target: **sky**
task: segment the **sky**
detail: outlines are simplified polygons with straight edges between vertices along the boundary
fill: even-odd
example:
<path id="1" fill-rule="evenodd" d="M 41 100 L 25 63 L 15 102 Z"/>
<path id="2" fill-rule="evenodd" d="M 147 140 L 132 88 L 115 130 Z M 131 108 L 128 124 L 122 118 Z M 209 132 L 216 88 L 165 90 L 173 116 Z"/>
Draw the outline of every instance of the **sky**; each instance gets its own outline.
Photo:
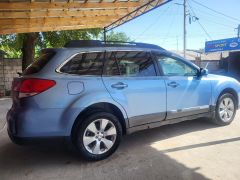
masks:
<path id="1" fill-rule="evenodd" d="M 187 0 L 187 10 L 190 15 L 195 16 L 199 18 L 199 22 L 193 21 L 189 24 L 188 15 L 187 20 L 187 49 L 193 49 L 197 50 L 205 47 L 205 41 L 237 37 L 237 30 L 235 30 L 240 22 L 240 0 Z M 161 46 L 166 49 L 171 50 L 183 50 L 183 6 L 175 4 L 176 3 L 182 4 L 184 0 L 174 0 L 160 7 L 125 24 L 118 27 L 113 31 L 121 32 L 125 32 L 130 39 L 137 42 L 142 42 L 156 44 Z M 212 9 L 220 12 L 229 16 L 234 18 L 230 18 L 216 13 L 197 4 L 196 1 Z M 203 29 L 203 27 L 206 31 L 206 33 Z"/>

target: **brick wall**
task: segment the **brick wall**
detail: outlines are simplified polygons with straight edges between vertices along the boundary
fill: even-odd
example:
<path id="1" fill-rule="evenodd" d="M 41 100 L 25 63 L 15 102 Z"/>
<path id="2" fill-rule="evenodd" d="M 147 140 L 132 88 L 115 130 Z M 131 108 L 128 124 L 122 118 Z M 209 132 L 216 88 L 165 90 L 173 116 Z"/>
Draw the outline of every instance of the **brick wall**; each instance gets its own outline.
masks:
<path id="1" fill-rule="evenodd" d="M 21 72 L 22 70 L 21 59 L 12 59 L 0 57 L 0 97 L 4 96 L 5 95 L 10 95 L 12 81 L 14 77 L 18 77 L 18 76 L 17 72 Z"/>

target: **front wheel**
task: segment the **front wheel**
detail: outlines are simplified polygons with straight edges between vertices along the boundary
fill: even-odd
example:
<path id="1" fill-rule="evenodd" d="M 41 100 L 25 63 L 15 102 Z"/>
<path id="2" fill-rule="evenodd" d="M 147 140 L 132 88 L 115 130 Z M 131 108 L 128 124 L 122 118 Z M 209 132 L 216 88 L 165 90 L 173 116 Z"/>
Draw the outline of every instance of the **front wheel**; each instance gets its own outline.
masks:
<path id="1" fill-rule="evenodd" d="M 78 128 L 77 133 L 77 139 L 76 144 L 78 149 L 80 153 L 85 159 L 90 160 L 101 160 L 106 158 L 112 154 L 113 153 L 114 153 L 120 143 L 122 135 L 122 129 L 121 125 L 116 117 L 112 114 L 104 112 L 98 112 L 94 114 L 89 116 L 88 116 Z"/>
<path id="2" fill-rule="evenodd" d="M 229 93 L 225 93 L 220 96 L 217 102 L 216 106 L 214 122 L 219 125 L 226 125 L 230 124 L 233 120 L 235 116 L 237 107 L 237 103 L 236 99 L 233 95 Z"/>

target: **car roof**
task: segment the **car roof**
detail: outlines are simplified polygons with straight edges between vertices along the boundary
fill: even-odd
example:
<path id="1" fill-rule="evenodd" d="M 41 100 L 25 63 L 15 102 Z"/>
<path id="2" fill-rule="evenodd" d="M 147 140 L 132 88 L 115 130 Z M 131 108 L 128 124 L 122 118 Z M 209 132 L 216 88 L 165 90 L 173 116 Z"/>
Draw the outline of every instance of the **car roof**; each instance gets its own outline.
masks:
<path id="1" fill-rule="evenodd" d="M 84 47 L 82 48 L 89 47 L 126 47 L 130 48 L 134 47 L 139 48 L 145 48 L 158 49 L 165 50 L 161 47 L 153 44 L 142 43 L 136 42 L 131 42 L 113 41 L 108 41 L 90 40 L 73 40 L 71 41 L 70 41 L 63 46 L 66 48 L 79 48 Z"/>
<path id="2" fill-rule="evenodd" d="M 66 43 L 64 47 L 60 48 L 55 48 L 45 49 L 45 51 L 50 50 L 61 51 L 63 50 L 77 52 L 106 51 L 153 51 L 168 52 L 168 51 L 161 47 L 157 45 L 144 43 L 134 42 L 128 42 L 112 41 L 108 41 L 88 40 L 74 40 L 67 43 Z"/>

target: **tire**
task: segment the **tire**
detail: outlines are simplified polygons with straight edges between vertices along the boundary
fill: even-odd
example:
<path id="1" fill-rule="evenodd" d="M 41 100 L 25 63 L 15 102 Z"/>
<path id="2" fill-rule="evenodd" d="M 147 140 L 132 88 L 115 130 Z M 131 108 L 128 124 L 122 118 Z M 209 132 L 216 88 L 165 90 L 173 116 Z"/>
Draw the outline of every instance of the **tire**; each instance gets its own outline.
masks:
<path id="1" fill-rule="evenodd" d="M 220 96 L 217 101 L 215 112 L 215 117 L 213 118 L 213 122 L 218 125 L 222 126 L 229 125 L 234 119 L 236 113 L 237 107 L 237 101 L 235 97 L 231 94 L 229 93 L 225 93 L 221 95 Z"/>
<path id="2" fill-rule="evenodd" d="M 77 127 L 75 144 L 80 155 L 85 159 L 91 161 L 95 161 L 102 160 L 108 157 L 114 153 L 118 147 L 121 141 L 122 137 L 122 127 L 117 117 L 110 113 L 104 112 L 97 112 L 87 117 L 86 117 L 82 123 Z"/>

